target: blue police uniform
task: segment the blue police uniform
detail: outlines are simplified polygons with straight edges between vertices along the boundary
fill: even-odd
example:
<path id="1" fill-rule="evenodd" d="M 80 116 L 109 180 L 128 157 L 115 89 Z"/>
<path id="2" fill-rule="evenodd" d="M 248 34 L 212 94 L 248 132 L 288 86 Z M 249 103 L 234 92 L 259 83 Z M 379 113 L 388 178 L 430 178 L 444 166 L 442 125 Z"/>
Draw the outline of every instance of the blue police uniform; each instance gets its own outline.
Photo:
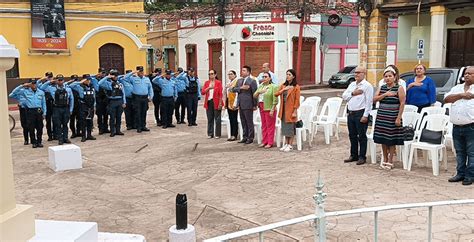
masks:
<path id="1" fill-rule="evenodd" d="M 97 78 L 92 75 L 91 76 L 91 84 L 96 91 L 96 107 L 97 123 L 99 130 L 99 134 L 107 133 L 111 132 L 108 129 L 108 117 L 107 108 L 109 99 L 107 97 L 106 90 L 99 86 Z M 100 76 L 96 76 L 99 77 L 100 79 Z"/>
<path id="2" fill-rule="evenodd" d="M 109 99 L 109 103 L 107 108 L 110 120 L 110 132 L 111 132 L 110 136 L 112 137 L 116 135 L 124 135 L 120 130 L 123 110 L 123 104 L 126 104 L 126 99 L 123 85 L 117 80 L 114 81 L 112 78 L 105 77 L 99 81 L 99 86 L 107 91 L 107 95 Z"/>
<path id="3" fill-rule="evenodd" d="M 69 119 L 74 107 L 74 98 L 71 89 L 66 85 L 60 86 L 57 84 L 53 85 L 48 81 L 41 86 L 41 90 L 46 90 L 51 93 L 53 100 L 53 120 L 55 131 L 56 136 L 58 140 L 58 144 L 61 145 L 64 143 L 70 143 L 68 136 L 68 125 Z"/>
<path id="4" fill-rule="evenodd" d="M 175 127 L 172 124 L 172 119 L 174 107 L 174 101 L 178 95 L 176 87 L 176 83 L 173 78 L 167 79 L 163 77 L 159 76 L 155 78 L 154 77 L 153 82 L 161 88 L 161 94 L 162 98 L 160 106 L 161 111 L 162 123 L 162 128 Z"/>
<path id="5" fill-rule="evenodd" d="M 52 121 L 53 107 L 53 99 L 50 92 L 49 91 L 42 89 L 43 84 L 47 82 L 42 82 L 41 80 L 37 80 L 36 84 L 38 89 L 40 89 L 45 93 L 47 110 L 45 115 L 46 123 L 46 128 L 48 137 L 48 141 L 50 141 L 56 139 L 55 134 L 55 130 L 54 125 Z"/>
<path id="6" fill-rule="evenodd" d="M 126 81 L 125 80 L 125 76 L 121 74 L 118 78 L 119 82 L 123 85 L 125 97 L 126 97 L 126 106 L 124 110 L 127 130 L 133 129 L 137 126 L 134 124 L 135 120 L 135 113 L 133 105 L 132 92 L 133 88 L 132 84 Z"/>
<path id="7" fill-rule="evenodd" d="M 154 95 L 151 83 L 148 77 L 144 76 L 141 77 L 137 75 L 136 77 L 133 73 L 129 73 L 125 75 L 124 80 L 132 85 L 132 92 L 133 104 L 135 111 L 136 109 L 135 123 L 137 127 L 137 132 L 148 131 L 150 130 L 146 126 L 146 114 L 149 107 L 148 104 L 148 100 L 152 100 Z"/>
<path id="8" fill-rule="evenodd" d="M 9 97 L 19 100 L 24 109 L 25 113 L 26 128 L 28 131 L 33 148 L 39 147 L 43 147 L 42 143 L 43 125 L 43 118 L 47 111 L 47 107 L 46 102 L 45 93 L 37 88 L 34 90 L 30 88 L 26 88 L 21 85 L 13 90 Z"/>
<path id="9" fill-rule="evenodd" d="M 186 83 L 186 98 L 187 114 L 188 126 L 193 126 L 197 125 L 196 120 L 197 114 L 198 102 L 201 97 L 201 87 L 200 80 L 196 77 L 185 74 L 183 77 Z"/>
<path id="10" fill-rule="evenodd" d="M 184 119 L 185 115 L 186 105 L 186 82 L 185 77 L 186 73 L 183 71 L 178 75 L 174 79 L 174 80 L 176 84 L 177 96 L 175 103 L 175 116 L 177 120 L 177 123 L 180 124 L 185 123 Z M 181 111 L 180 113 L 180 109 L 181 107 Z"/>
<path id="11" fill-rule="evenodd" d="M 18 100 L 18 105 L 20 116 L 20 123 L 22 128 L 24 140 L 24 144 L 27 145 L 29 144 L 29 133 L 27 125 L 27 119 L 26 114 L 27 110 L 24 103 L 25 101 L 25 97 L 22 95 L 21 94 Z"/>

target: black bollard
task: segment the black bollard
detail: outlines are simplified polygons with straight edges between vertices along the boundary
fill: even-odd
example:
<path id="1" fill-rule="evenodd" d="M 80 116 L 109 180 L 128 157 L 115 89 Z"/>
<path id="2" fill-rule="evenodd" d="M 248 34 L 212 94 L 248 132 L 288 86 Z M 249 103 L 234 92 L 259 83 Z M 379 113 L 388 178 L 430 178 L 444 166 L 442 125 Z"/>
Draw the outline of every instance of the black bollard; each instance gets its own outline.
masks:
<path id="1" fill-rule="evenodd" d="M 176 197 L 176 229 L 180 230 L 184 230 L 187 229 L 187 199 L 186 194 L 178 194 Z"/>

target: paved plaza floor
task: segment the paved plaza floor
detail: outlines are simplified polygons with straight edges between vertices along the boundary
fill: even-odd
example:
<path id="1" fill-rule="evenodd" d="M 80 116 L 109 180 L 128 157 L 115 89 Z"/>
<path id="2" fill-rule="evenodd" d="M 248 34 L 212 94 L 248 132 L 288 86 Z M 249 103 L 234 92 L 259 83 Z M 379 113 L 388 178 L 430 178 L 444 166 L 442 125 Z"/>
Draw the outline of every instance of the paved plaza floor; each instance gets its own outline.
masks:
<path id="1" fill-rule="evenodd" d="M 311 149 L 305 142 L 303 151 L 283 153 L 274 148 L 267 150 L 257 148 L 257 144 L 245 145 L 226 141 L 225 131 L 222 139 L 207 139 L 205 113 L 201 105 L 198 111 L 198 127 L 177 124 L 177 128 L 164 130 L 154 125 L 151 108 L 148 113 L 148 122 L 151 132 L 138 133 L 125 130 L 125 136 L 111 138 L 107 135 L 97 135 L 98 140 L 81 143 L 79 139 L 72 139 L 73 143 L 81 147 L 84 160 L 84 169 L 56 173 L 47 167 L 48 147 L 57 143 L 45 142 L 45 149 L 34 149 L 24 145 L 18 126 L 12 134 L 12 144 L 17 203 L 33 205 L 37 219 L 85 221 L 96 221 L 99 226 L 99 231 L 142 234 L 150 241 L 167 241 L 168 228 L 175 223 L 175 198 L 177 193 L 186 193 L 188 197 L 188 222 L 195 225 L 199 241 L 219 235 L 314 213 L 315 207 L 313 197 L 317 173 L 320 169 L 325 184 L 326 200 L 326 211 L 333 211 L 393 204 L 474 198 L 474 186 L 464 186 L 446 182 L 455 172 L 455 163 L 453 154 L 449 149 L 448 170 L 441 169 L 439 176 L 433 176 L 431 166 L 415 165 L 410 172 L 403 170 L 400 162 L 393 171 L 380 170 L 377 165 L 369 164 L 358 166 L 341 162 L 350 153 L 346 127 L 342 128 L 341 139 L 337 140 L 332 136 L 330 145 L 325 145 L 323 132 L 319 131 Z M 379 214 L 379 241 L 402 241 L 427 240 L 427 208 L 383 212 Z M 433 241 L 474 241 L 474 205 L 434 207 L 433 216 Z M 328 219 L 328 241 L 364 241 L 373 240 L 373 214 L 362 214 Z M 314 236 L 313 224 L 308 222 L 283 228 L 264 235 L 274 241 L 312 241 Z M 244 240 L 256 240 L 255 236 Z"/>

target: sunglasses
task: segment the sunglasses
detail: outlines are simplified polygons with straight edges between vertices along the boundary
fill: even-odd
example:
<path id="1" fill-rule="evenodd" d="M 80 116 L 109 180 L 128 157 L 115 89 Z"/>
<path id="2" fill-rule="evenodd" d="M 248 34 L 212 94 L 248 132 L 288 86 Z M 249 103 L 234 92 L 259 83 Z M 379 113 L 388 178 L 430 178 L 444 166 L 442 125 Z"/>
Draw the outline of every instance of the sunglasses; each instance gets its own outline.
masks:
<path id="1" fill-rule="evenodd" d="M 209 75 L 216 75 L 213 73 L 209 73 Z"/>
<path id="2" fill-rule="evenodd" d="M 263 78 L 269 78 L 269 76 L 263 76 Z"/>

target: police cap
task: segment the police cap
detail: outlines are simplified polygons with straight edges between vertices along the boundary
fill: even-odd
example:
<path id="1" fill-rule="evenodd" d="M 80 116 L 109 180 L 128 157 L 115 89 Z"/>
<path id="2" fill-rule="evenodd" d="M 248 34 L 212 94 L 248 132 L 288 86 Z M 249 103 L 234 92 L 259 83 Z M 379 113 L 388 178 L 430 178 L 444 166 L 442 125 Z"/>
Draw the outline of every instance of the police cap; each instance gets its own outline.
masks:
<path id="1" fill-rule="evenodd" d="M 74 74 L 73 75 L 72 74 L 70 78 L 73 79 L 78 79 L 78 75 Z"/>
<path id="2" fill-rule="evenodd" d="M 90 79 L 91 78 L 90 74 L 83 74 L 82 77 L 84 79 Z"/>
<path id="3" fill-rule="evenodd" d="M 119 75 L 119 72 L 117 70 L 113 69 L 112 68 L 109 72 L 110 75 L 117 76 Z"/>
<path id="4" fill-rule="evenodd" d="M 62 81 L 64 80 L 64 76 L 62 74 L 58 74 L 55 79 Z"/>
<path id="5" fill-rule="evenodd" d="M 162 72 L 162 68 L 157 68 L 153 71 L 156 73 L 161 73 Z"/>
<path id="6" fill-rule="evenodd" d="M 165 72 L 166 75 L 171 75 L 172 71 L 169 69 L 168 68 Z"/>
<path id="7" fill-rule="evenodd" d="M 98 67 L 98 73 L 104 73 L 105 75 L 106 71 L 105 68 L 100 67 L 99 69 Z"/>
<path id="8" fill-rule="evenodd" d="M 132 70 L 126 70 L 125 73 L 127 74 L 132 72 Z"/>
<path id="9" fill-rule="evenodd" d="M 34 78 L 32 78 L 28 80 L 28 83 L 32 84 L 36 84 L 37 82 L 38 81 Z"/>
<path id="10" fill-rule="evenodd" d="M 51 72 L 46 72 L 45 75 L 46 77 L 51 78 L 53 77 L 53 73 Z"/>
<path id="11" fill-rule="evenodd" d="M 137 66 L 136 69 L 137 71 L 142 72 L 144 71 L 144 67 L 142 66 Z"/>
<path id="12" fill-rule="evenodd" d="M 193 72 L 194 70 L 194 68 L 193 67 L 189 67 L 188 70 L 188 71 Z"/>
<path id="13" fill-rule="evenodd" d="M 179 72 L 183 72 L 184 71 L 182 67 L 178 67 L 177 71 Z"/>

